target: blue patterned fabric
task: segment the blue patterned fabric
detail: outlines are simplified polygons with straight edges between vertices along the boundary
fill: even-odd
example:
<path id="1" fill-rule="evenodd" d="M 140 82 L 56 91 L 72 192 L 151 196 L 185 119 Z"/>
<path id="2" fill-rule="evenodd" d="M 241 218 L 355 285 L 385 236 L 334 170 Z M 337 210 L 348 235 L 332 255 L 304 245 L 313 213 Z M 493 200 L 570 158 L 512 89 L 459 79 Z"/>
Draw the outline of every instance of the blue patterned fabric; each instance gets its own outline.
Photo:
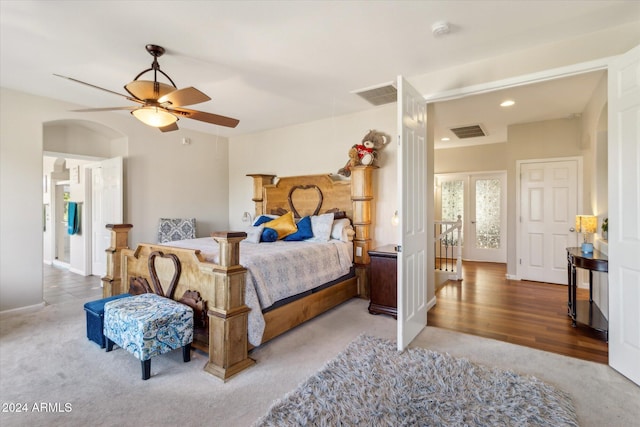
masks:
<path id="1" fill-rule="evenodd" d="M 120 347 L 131 353 L 141 361 L 148 360 L 153 357 L 182 347 L 193 342 L 193 310 L 189 307 L 173 300 L 153 294 L 147 293 L 113 301 L 106 303 L 104 309 L 104 335 Z"/>
<path id="2" fill-rule="evenodd" d="M 164 243 L 172 241 L 192 239 L 196 238 L 196 222 L 195 218 L 188 218 L 184 219 L 180 218 L 161 218 L 159 223 L 158 234 L 158 243 Z"/>

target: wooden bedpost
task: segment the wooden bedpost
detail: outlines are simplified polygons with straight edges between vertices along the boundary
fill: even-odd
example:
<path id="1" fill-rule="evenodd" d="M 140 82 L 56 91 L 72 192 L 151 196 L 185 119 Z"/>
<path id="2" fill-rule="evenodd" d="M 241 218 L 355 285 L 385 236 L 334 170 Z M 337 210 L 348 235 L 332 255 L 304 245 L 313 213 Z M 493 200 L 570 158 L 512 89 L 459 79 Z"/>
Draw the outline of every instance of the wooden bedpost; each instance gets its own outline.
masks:
<path id="1" fill-rule="evenodd" d="M 111 231 L 111 236 L 110 247 L 105 250 L 107 255 L 106 274 L 102 279 L 103 289 L 103 298 L 121 294 L 127 291 L 122 287 L 121 260 L 121 251 L 128 248 L 128 234 L 133 225 L 129 224 L 107 224 L 105 227 Z"/>
<path id="2" fill-rule="evenodd" d="M 353 216 L 352 220 L 355 232 L 355 236 L 353 241 L 354 247 L 354 262 L 356 265 L 356 275 L 358 279 L 358 293 L 361 298 L 369 299 L 368 267 L 370 263 L 368 252 L 370 248 L 371 236 L 371 203 L 373 199 L 372 176 L 372 171 L 376 168 L 373 166 L 356 166 L 351 168 L 351 197 L 353 204 Z"/>
<path id="3" fill-rule="evenodd" d="M 219 244 L 219 264 L 213 272 L 215 287 L 215 297 L 213 301 L 209 301 L 208 313 L 209 323 L 209 358 L 204 370 L 225 381 L 232 376 L 255 363 L 248 355 L 248 314 L 250 310 L 245 304 L 245 283 L 246 269 L 239 264 L 240 251 L 240 242 L 248 236 L 243 232 L 216 232 L 211 235 Z"/>
<path id="4" fill-rule="evenodd" d="M 253 196 L 252 201 L 255 202 L 255 209 L 254 218 L 257 218 L 259 215 L 266 214 L 263 203 L 264 199 L 263 188 L 265 185 L 272 184 L 275 177 L 275 175 L 261 174 L 248 174 L 245 176 L 249 176 L 253 178 Z"/>

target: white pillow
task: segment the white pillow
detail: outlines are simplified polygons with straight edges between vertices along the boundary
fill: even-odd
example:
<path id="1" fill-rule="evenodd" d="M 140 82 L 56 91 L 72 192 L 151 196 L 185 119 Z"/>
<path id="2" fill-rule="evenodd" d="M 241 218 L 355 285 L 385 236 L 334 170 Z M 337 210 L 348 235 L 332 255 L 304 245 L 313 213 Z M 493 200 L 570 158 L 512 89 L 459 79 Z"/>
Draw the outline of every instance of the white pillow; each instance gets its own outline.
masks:
<path id="1" fill-rule="evenodd" d="M 342 240 L 340 241 L 349 242 L 349 230 L 354 230 L 351 226 L 350 220 L 347 218 L 343 218 L 334 221 L 332 227 L 331 236 L 330 234 L 331 239 Z"/>
<path id="2" fill-rule="evenodd" d="M 325 214 L 316 216 L 311 216 L 311 224 L 314 237 L 306 240 L 308 241 L 317 242 L 328 242 L 331 236 L 332 226 L 333 224 L 334 214 L 332 213 Z"/>
<path id="3" fill-rule="evenodd" d="M 249 243 L 259 243 L 260 241 L 262 232 L 264 228 L 264 225 L 261 225 L 257 226 L 251 226 L 247 229 L 246 234 L 247 232 L 247 237 L 244 241 L 248 242 Z"/>

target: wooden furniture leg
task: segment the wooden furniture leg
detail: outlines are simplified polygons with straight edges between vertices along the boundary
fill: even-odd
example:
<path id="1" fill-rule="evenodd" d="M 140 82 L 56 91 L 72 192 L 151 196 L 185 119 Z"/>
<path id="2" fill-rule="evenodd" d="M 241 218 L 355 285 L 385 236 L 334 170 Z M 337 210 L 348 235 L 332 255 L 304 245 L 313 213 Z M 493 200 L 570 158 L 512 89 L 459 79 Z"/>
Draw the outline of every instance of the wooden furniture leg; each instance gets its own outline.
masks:
<path id="1" fill-rule="evenodd" d="M 128 284 L 122 285 L 121 278 L 121 251 L 128 248 L 128 234 L 133 225 L 129 224 L 107 224 L 106 228 L 111 230 L 111 238 L 110 247 L 105 250 L 107 256 L 106 275 L 101 279 L 103 284 L 103 298 L 125 293 L 128 288 Z"/>

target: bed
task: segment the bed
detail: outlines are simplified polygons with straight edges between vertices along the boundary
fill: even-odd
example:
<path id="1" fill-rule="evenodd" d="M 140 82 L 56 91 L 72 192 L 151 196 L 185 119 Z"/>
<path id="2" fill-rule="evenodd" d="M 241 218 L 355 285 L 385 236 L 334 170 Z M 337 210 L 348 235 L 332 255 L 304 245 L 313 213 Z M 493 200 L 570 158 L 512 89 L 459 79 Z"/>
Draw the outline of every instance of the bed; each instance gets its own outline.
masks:
<path id="1" fill-rule="evenodd" d="M 367 268 L 370 239 L 372 188 L 371 181 L 373 166 L 355 167 L 349 180 L 337 179 L 330 175 L 313 175 L 277 178 L 273 175 L 252 174 L 255 219 L 271 215 L 271 219 L 293 217 L 297 219 L 309 217 L 315 221 L 331 216 L 331 231 L 334 237 L 320 242 L 278 240 L 270 243 L 255 242 L 259 224 L 243 232 L 215 232 L 211 237 L 164 244 L 139 244 L 134 250 L 127 247 L 127 235 L 132 226 L 127 224 L 111 225 L 111 246 L 107 251 L 107 274 L 103 279 L 104 297 L 127 292 L 136 283 L 147 286 L 147 290 L 181 301 L 193 307 L 197 317 L 194 347 L 207 352 L 210 357 L 204 369 L 224 381 L 255 363 L 249 356 L 250 350 L 353 297 L 368 298 Z M 294 280 L 282 280 L 285 289 L 270 289 L 273 277 L 294 276 Z M 308 267 L 294 267 L 287 261 L 296 258 L 307 259 Z M 312 265 L 319 260 L 320 265 Z"/>

